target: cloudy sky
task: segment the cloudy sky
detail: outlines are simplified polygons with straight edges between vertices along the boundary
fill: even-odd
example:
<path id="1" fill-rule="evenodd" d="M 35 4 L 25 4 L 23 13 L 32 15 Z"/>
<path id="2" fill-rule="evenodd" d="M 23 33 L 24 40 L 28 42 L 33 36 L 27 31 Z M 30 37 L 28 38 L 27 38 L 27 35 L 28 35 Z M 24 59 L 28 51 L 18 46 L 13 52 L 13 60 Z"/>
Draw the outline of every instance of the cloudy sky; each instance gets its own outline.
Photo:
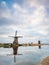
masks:
<path id="1" fill-rule="evenodd" d="M 19 39 L 19 43 L 28 42 L 38 42 L 36 41 L 41 40 L 41 42 L 48 43 L 49 43 L 49 0 L 0 0 L 0 42 L 12 42 L 13 40 L 14 39 L 7 36 L 14 35 L 14 33 L 17 29 L 18 33 L 18 35 L 21 35 L 25 37 L 21 39 Z M 32 38 L 26 38 L 26 36 L 30 37 Z"/>

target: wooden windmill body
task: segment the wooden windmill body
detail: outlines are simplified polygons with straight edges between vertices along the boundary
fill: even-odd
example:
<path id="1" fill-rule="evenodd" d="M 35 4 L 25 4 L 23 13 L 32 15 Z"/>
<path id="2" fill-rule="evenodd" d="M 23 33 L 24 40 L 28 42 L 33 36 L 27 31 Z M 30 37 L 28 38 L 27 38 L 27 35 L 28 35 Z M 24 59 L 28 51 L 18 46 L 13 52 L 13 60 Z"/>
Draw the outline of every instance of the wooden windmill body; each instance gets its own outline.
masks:
<path id="1" fill-rule="evenodd" d="M 19 46 L 18 42 L 18 38 L 21 38 L 23 36 L 17 36 L 17 32 L 16 30 L 14 39 L 13 44 L 13 54 L 16 55 L 17 55 L 18 46 Z"/>

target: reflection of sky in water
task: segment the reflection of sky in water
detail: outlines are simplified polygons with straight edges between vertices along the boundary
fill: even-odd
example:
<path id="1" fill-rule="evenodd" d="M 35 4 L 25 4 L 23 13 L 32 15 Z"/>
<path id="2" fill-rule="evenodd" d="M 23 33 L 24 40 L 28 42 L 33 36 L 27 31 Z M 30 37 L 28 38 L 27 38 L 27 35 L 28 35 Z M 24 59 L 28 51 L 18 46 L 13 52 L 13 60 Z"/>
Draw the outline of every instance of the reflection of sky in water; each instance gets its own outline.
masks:
<path id="1" fill-rule="evenodd" d="M 48 56 L 49 54 L 49 46 L 42 46 L 41 50 L 40 48 L 39 50 L 38 47 L 19 47 L 18 52 L 18 54 L 23 54 L 21 55 L 16 55 L 16 63 L 14 63 L 14 58 L 13 60 L 14 56 L 12 54 L 13 50 L 12 52 L 12 47 L 11 49 L 9 48 L 0 48 L 0 65 L 38 65 L 38 64 L 42 59 L 43 58 Z M 8 54 L 9 54 L 9 55 L 8 56 Z"/>

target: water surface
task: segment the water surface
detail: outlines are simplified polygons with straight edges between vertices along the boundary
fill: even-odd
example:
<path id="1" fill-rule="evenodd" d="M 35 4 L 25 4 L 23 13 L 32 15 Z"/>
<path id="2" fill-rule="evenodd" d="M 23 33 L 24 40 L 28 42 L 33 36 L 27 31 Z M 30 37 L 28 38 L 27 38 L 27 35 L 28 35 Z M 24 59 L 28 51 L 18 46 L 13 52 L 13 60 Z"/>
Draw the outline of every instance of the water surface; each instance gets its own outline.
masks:
<path id="1" fill-rule="evenodd" d="M 17 55 L 14 57 L 14 55 L 12 54 L 13 53 L 13 49 L 12 48 L 0 48 L 0 65 L 38 65 L 39 63 L 44 58 L 48 56 L 49 56 L 49 46 L 42 46 L 42 48 L 40 49 L 38 47 L 20 47 L 18 48 L 18 55 Z M 15 59 L 15 60 L 14 59 Z M 14 62 L 15 61 L 15 62 Z"/>

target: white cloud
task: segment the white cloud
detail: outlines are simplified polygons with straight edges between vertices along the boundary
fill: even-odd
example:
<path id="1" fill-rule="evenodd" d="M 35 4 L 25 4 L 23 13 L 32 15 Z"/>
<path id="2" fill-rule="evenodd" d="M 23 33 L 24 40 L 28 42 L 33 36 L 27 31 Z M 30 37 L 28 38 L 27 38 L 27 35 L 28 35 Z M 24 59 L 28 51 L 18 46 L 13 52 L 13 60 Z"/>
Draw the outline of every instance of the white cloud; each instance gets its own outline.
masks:
<path id="1" fill-rule="evenodd" d="M 7 26 L 5 25 L 6 28 L 8 29 L 9 28 L 9 29 L 12 29 L 13 31 L 18 30 L 19 31 L 20 30 L 20 33 L 19 34 L 21 33 L 21 34 L 24 34 L 24 35 L 32 35 L 33 36 L 33 35 L 37 35 L 35 37 L 33 37 L 35 39 L 39 38 L 42 35 L 42 38 L 43 36 L 47 35 L 48 38 L 48 33 L 49 33 L 49 31 L 47 31 L 47 28 L 49 30 L 49 24 L 48 24 L 49 23 L 49 21 L 48 21 L 49 19 L 47 18 L 47 12 L 46 11 L 45 5 L 39 4 L 38 0 L 26 0 L 24 2 L 23 8 L 21 6 L 16 3 L 15 3 L 12 5 L 13 12 L 11 11 L 11 9 L 9 9 L 5 2 L 2 2 L 3 4 L 2 4 L 3 9 L 1 10 L 1 17 L 2 19 L 4 18 L 10 21 L 7 21 L 8 22 L 9 26 Z M 35 7 L 35 10 L 30 13 L 29 13 L 30 10 L 28 8 L 31 8 L 32 7 L 33 10 L 33 7 Z M 3 4 L 6 6 L 3 6 Z M 32 32 L 32 34 L 29 33 Z M 13 32 L 11 31 L 11 33 Z M 21 31 L 23 31 L 22 33 Z M 36 33 L 34 33 L 35 31 Z M 30 5 L 28 6 L 28 5 Z M 6 8 L 4 9 L 4 8 Z M 5 10 L 3 11 L 3 10 Z M 13 13 L 11 14 L 11 13 Z M 33 6 L 33 7 L 32 7 Z M 4 21 L 5 22 L 5 21 Z M 48 24 L 48 25 L 47 24 Z M 3 28 L 2 28 L 3 29 Z"/>
<path id="2" fill-rule="evenodd" d="M 27 11 L 26 10 L 16 3 L 14 3 L 13 6 L 14 10 L 17 10 L 22 13 L 26 13 Z"/>
<path id="3" fill-rule="evenodd" d="M 28 6 L 26 7 L 30 6 L 28 7 L 34 7 L 32 6 L 37 7 L 38 5 L 38 4 L 37 0 L 24 0 L 24 4 Z M 25 6 L 24 5 L 24 7 L 25 7 Z"/>
<path id="4" fill-rule="evenodd" d="M 0 35 L 0 37 L 8 38 L 7 37 L 9 36 L 7 35 Z"/>
<path id="5" fill-rule="evenodd" d="M 37 7 L 38 7 L 42 5 L 46 6 L 44 5 L 49 6 L 49 0 L 24 0 L 24 4 L 30 7 L 34 7 L 32 6 Z"/>

